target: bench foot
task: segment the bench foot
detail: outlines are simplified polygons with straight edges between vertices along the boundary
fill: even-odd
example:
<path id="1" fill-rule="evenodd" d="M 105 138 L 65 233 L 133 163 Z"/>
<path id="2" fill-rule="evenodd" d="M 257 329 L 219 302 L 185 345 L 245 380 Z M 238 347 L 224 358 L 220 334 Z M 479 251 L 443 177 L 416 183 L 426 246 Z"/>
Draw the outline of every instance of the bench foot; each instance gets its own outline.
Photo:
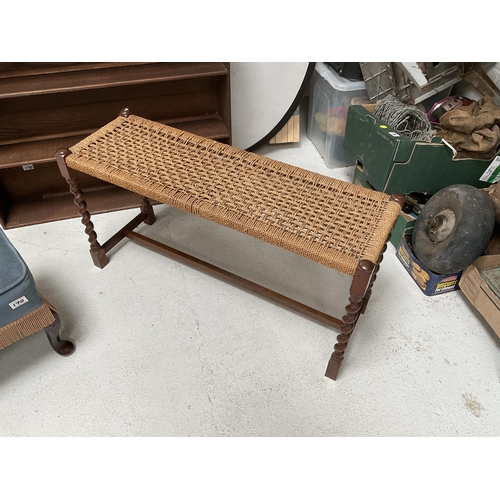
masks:
<path id="1" fill-rule="evenodd" d="M 341 363 L 335 362 L 337 361 L 333 359 L 333 354 L 330 360 L 329 360 L 325 374 L 325 377 L 335 381 L 337 378 L 340 369 Z"/>
<path id="2" fill-rule="evenodd" d="M 60 335 L 61 323 L 60 318 L 58 314 L 54 313 L 55 321 L 44 329 L 46 333 L 48 339 L 51 345 L 55 352 L 62 356 L 68 356 L 74 353 L 76 348 L 75 344 L 71 341 L 61 339 Z"/>
<path id="3" fill-rule="evenodd" d="M 101 246 L 99 249 L 95 250 L 94 251 L 91 247 L 90 253 L 95 266 L 101 269 L 105 267 L 109 262 L 109 259 L 105 251 Z"/>
<path id="4" fill-rule="evenodd" d="M 363 260 L 358 264 L 350 289 L 349 303 L 345 309 L 346 313 L 342 318 L 342 324 L 339 329 L 340 333 L 337 337 L 335 346 L 326 370 L 325 376 L 333 380 L 336 380 L 341 365 L 344 358 L 344 353 L 346 349 L 351 335 L 355 327 L 361 311 L 365 297 L 372 281 L 376 265 L 369 261 Z"/>

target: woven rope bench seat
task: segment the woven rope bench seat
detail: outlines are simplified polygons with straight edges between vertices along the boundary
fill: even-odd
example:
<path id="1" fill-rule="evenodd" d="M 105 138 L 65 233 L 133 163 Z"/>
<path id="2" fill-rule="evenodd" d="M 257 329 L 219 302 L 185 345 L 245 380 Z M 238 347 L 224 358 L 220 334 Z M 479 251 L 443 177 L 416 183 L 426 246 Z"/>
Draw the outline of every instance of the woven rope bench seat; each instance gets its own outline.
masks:
<path id="1" fill-rule="evenodd" d="M 376 263 L 400 210 L 400 206 L 387 195 L 274 160 L 133 115 L 120 116 L 71 148 L 66 160 L 69 167 L 134 192 L 151 199 L 197 215 L 293 252 L 352 276 L 361 259 Z"/>
<path id="2" fill-rule="evenodd" d="M 271 159 L 133 115 L 125 108 L 120 116 L 71 148 L 57 151 L 55 157 L 62 176 L 66 179 L 76 204 L 90 244 L 90 253 L 96 266 L 103 269 L 109 262 L 108 253 L 125 238 L 290 308 L 340 331 L 325 374 L 329 378 L 336 379 L 350 337 L 359 318 L 365 311 L 392 228 L 400 212 L 404 197 L 381 193 Z M 152 225 L 156 219 L 150 199 L 202 217 L 300 255 L 352 277 L 345 314 L 339 319 L 167 245 L 133 230 L 142 223 Z M 78 171 L 138 194 L 141 198 L 141 212 L 103 244 L 99 243 L 77 176 Z"/>

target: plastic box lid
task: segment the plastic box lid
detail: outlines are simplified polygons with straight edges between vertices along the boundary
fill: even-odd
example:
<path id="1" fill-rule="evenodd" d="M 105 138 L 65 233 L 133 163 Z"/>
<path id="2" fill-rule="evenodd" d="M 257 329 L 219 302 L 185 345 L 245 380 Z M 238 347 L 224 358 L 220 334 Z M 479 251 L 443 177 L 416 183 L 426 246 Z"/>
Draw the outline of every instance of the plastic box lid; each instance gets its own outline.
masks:
<path id="1" fill-rule="evenodd" d="M 366 90 L 366 86 L 364 81 L 351 81 L 345 78 L 338 75 L 334 70 L 329 68 L 325 63 L 321 62 L 317 62 L 315 66 L 316 72 L 323 78 L 335 89 L 342 92 L 346 92 Z"/>

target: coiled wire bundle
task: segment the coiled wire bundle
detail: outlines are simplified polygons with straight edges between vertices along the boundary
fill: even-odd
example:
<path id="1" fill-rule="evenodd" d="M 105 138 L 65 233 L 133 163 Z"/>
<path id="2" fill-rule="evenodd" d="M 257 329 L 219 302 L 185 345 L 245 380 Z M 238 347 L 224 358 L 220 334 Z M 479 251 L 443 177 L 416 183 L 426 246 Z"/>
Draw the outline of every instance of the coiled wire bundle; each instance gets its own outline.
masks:
<path id="1" fill-rule="evenodd" d="M 435 133 L 430 122 L 425 113 L 415 106 L 406 104 L 393 95 L 389 95 L 376 105 L 373 114 L 386 124 L 412 140 L 430 142 Z"/>

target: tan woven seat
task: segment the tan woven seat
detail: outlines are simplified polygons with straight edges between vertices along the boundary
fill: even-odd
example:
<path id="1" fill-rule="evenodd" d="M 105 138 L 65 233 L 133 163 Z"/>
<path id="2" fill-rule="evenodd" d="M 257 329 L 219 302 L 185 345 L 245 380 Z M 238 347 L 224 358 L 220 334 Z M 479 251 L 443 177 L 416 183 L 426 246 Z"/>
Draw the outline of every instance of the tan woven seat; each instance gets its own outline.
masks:
<path id="1" fill-rule="evenodd" d="M 273 244 L 350 275 L 354 275 L 358 263 L 364 259 L 376 263 L 400 210 L 400 206 L 387 195 L 251 153 L 136 116 L 131 115 L 127 118 L 121 116 L 71 148 L 71 154 L 67 158 L 67 166 L 157 201 L 194 214 Z"/>
<path id="2" fill-rule="evenodd" d="M 133 115 L 126 108 L 120 116 L 68 150 L 63 148 L 56 153 L 56 159 L 60 170 L 75 198 L 90 245 L 90 253 L 96 266 L 102 268 L 109 264 L 108 254 L 122 239 L 126 238 L 236 285 L 249 290 L 340 330 L 325 375 L 336 380 L 347 344 L 360 315 L 364 312 L 393 226 L 399 214 L 404 199 L 398 195 L 387 195 L 274 160 Z M 142 223 L 152 225 L 156 219 L 149 199 L 166 204 L 236 230 L 318 262 L 352 277 L 348 304 L 341 319 L 333 317 L 162 243 L 133 230 Z M 99 243 L 85 200 L 74 171 L 79 171 L 141 195 L 141 210 L 138 215 L 103 244 Z"/>

